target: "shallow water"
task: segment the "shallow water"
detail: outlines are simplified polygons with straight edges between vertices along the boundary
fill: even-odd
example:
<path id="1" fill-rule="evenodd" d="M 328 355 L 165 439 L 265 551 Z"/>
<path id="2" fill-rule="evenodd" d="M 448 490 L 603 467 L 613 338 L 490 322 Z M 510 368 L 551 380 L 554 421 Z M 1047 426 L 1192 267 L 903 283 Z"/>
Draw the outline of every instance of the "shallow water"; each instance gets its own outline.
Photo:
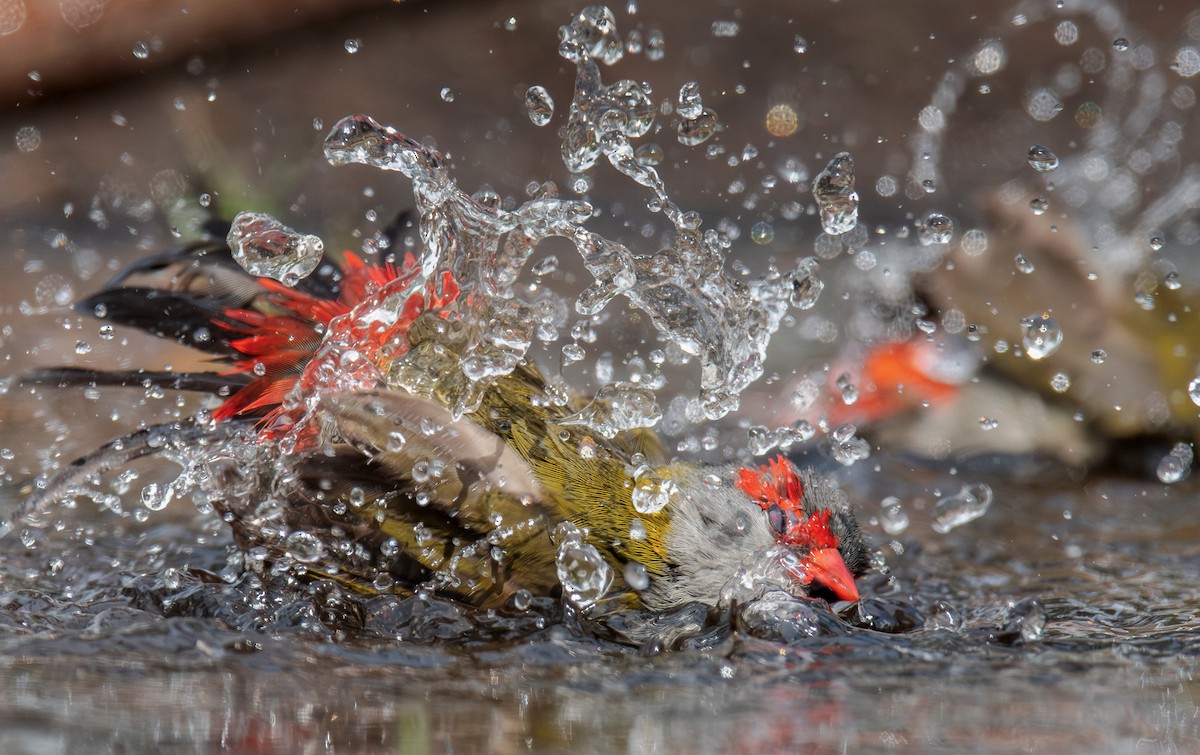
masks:
<path id="1" fill-rule="evenodd" d="M 1172 484 L 1078 472 L 1036 455 L 987 456 L 962 463 L 913 461 L 899 443 L 847 469 L 812 454 L 841 480 L 864 521 L 884 516 L 878 501 L 894 494 L 912 521 L 894 536 L 867 524 L 888 569 L 863 578 L 861 606 L 788 603 L 749 626 L 691 608 L 658 620 L 688 630 L 678 649 L 645 643 L 647 616 L 617 616 L 590 622 L 547 600 L 525 611 L 469 612 L 433 597 L 355 599 L 327 585 L 265 586 L 240 571 L 224 525 L 179 500 L 163 511 L 120 518 L 81 504 L 29 551 L 14 532 L 0 540 L 0 752 L 267 751 L 775 751 L 1188 752 L 1200 747 L 1200 709 L 1195 688 L 1200 516 L 1195 481 Z M 318 155 L 327 127 L 347 112 L 372 112 L 414 134 L 433 133 L 464 187 L 511 176 L 498 190 L 519 196 L 526 181 L 560 175 L 554 135 L 523 122 L 526 86 L 546 84 L 562 111 L 569 99 L 553 32 L 578 6 L 548 5 L 534 14 L 513 3 L 489 6 L 492 21 L 471 20 L 478 6 L 365 16 L 273 56 L 242 52 L 208 56 L 205 74 L 157 73 L 90 100 L 68 98 L 5 117 L 6 127 L 38 123 L 43 146 L 7 156 L 4 234 L 22 271 L 4 282 L 4 357 L 14 372 L 67 360 L 143 365 L 147 355 L 184 369 L 196 357 L 148 338 L 108 341 L 66 308 L 122 264 L 171 242 L 171 223 L 161 217 L 163 184 L 193 180 L 196 161 L 218 166 L 203 177 L 227 215 L 245 207 L 292 215 L 329 238 L 367 238 L 410 200 L 403 182 L 328 168 Z M 908 131 L 948 64 L 1011 21 L 991 4 L 910 14 L 879 4 L 848 34 L 830 12 L 792 19 L 792 9 L 732 10 L 720 5 L 673 17 L 648 7 L 620 23 L 666 30 L 662 99 L 686 79 L 699 79 L 730 133 L 724 145 L 738 153 L 772 86 L 804 106 L 803 146 L 768 153 L 772 160 L 799 152 L 813 173 L 843 147 L 855 153 L 866 223 L 940 210 L 955 214 L 961 229 L 985 214 L 972 199 L 1023 169 L 1025 145 L 996 114 L 1022 113 L 1026 69 L 1053 72 L 1053 53 L 1010 54 L 1011 82 L 958 108 L 958 129 L 937 146 L 944 187 L 927 200 L 871 195 L 870 185 L 911 151 Z M 61 395 L 35 402 L 10 389 L 0 407 L 5 483 L 0 511 L 7 514 L 50 460 L 69 460 L 115 435 L 196 407 L 131 391 Z M 668 177 L 690 207 L 736 219 L 747 233 L 756 215 L 731 191 L 726 154 L 674 165 Z M 982 481 L 995 497 L 985 516 L 940 536 L 930 528 L 936 499 Z M 1134 19 L 1161 56 L 1189 32 L 1184 12 L 1159 12 Z M 776 244 L 813 248 L 816 215 L 791 226 L 776 219 Z M 808 336 L 781 346 L 775 363 L 830 353 L 832 343 Z M 629 183 L 607 180 L 594 189 L 596 205 L 629 202 Z M 1187 269 L 1186 213 L 1173 221 L 1171 259 Z M 788 56 L 757 57 L 752 41 L 774 30 Z M 837 308 L 838 279 L 855 274 L 830 262 L 831 285 L 820 305 Z M 181 144 L 214 139 L 228 152 L 179 154 Z M 712 25 L 737 17 L 743 29 L 732 39 Z M 744 109 L 730 92 L 744 82 L 755 103 Z M 812 42 L 804 54 L 790 50 L 797 32 Z M 167 109 L 180 113 L 172 128 L 158 128 Z M 221 177 L 222 158 L 243 174 Z"/>
<path id="2" fill-rule="evenodd" d="M 43 555 L 25 559 L 7 538 L 0 651 L 4 747 L 7 752 L 84 751 L 100 742 L 116 750 L 230 748 L 309 752 L 333 749 L 641 751 L 690 747 L 705 751 L 837 751 L 904 747 L 951 752 L 970 745 L 985 751 L 1187 751 L 1200 737 L 1196 686 L 1198 514 L 1195 489 L 1099 479 L 1079 488 L 992 478 L 997 501 L 983 519 L 942 537 L 932 534 L 915 509 L 913 525 L 887 550 L 892 579 L 869 577 L 863 587 L 865 620 L 843 605 L 841 623 L 818 607 L 799 620 L 733 633 L 716 618 L 686 649 L 660 653 L 618 643 L 605 627 L 578 623 L 549 603 L 506 615 L 472 615 L 438 600 L 376 598 L 367 600 L 204 582 L 203 572 L 224 566 L 225 544 L 192 545 L 196 524 L 154 527 L 74 548 L 56 575 L 22 579 L 15 570 L 42 565 Z M 886 478 L 889 491 L 917 500 L 937 486 L 956 487 L 962 474 L 892 460 L 878 473 L 852 475 L 845 481 L 857 500 L 871 500 Z M 1031 598 L 1045 605 L 1045 631 L 1022 637 L 1020 605 Z M 875 543 L 890 542 L 876 526 Z"/>

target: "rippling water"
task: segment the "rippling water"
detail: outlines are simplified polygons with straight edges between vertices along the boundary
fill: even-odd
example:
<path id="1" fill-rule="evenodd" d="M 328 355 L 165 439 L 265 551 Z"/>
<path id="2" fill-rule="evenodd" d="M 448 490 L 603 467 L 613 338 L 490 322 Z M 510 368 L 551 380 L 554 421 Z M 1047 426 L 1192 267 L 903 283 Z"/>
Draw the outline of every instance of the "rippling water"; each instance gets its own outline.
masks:
<path id="1" fill-rule="evenodd" d="M 1194 672 L 1200 640 L 1196 490 L 1100 479 L 1081 488 L 975 475 L 991 481 L 998 501 L 984 518 L 947 536 L 935 536 L 915 507 L 912 526 L 886 550 L 891 574 L 868 578 L 862 605 L 836 618 L 820 606 L 746 633 L 702 613 L 665 619 L 697 625 L 685 649 L 669 652 L 632 648 L 611 626 L 588 624 L 546 602 L 525 612 L 473 613 L 435 599 L 346 596 L 322 587 L 296 591 L 262 588 L 245 578 L 226 585 L 212 574 L 226 562 L 222 536 L 197 546 L 195 522 L 97 536 L 93 545 L 71 547 L 54 574 L 50 554 L 26 554 L 6 538 L 0 597 L 3 741 L 6 752 L 77 751 L 102 742 L 115 749 L 262 747 L 270 751 L 323 751 L 329 742 L 371 749 L 569 749 L 646 751 L 657 747 L 756 752 L 907 747 L 955 752 L 971 743 L 984 751 L 1186 751 L 1200 736 Z M 917 500 L 969 473 L 887 460 L 882 474 L 851 474 L 845 481 L 857 499 L 871 499 L 885 491 Z M 1021 628 L 1038 611 L 1032 600 L 1044 606 L 1044 630 Z M 891 541 L 876 527 L 875 542 Z"/>

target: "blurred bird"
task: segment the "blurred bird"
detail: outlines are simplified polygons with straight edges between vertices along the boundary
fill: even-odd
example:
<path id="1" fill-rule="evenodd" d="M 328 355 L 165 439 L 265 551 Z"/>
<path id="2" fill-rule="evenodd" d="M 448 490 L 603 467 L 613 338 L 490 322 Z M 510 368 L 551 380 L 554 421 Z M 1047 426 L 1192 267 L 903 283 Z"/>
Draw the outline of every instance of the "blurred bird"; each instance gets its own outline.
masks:
<path id="1" fill-rule="evenodd" d="M 451 397 L 465 382 L 460 365 L 467 340 L 457 284 L 448 273 L 426 285 L 415 264 L 370 264 L 347 252 L 339 269 L 329 264 L 291 289 L 270 279 L 253 279 L 235 264 L 223 242 L 186 244 L 131 266 L 77 307 L 82 311 L 189 345 L 215 356 L 227 369 L 221 372 L 108 372 L 67 368 L 42 370 L 25 379 L 45 385 L 157 385 L 225 394 L 210 423 L 196 422 L 196 437 L 252 426 L 257 461 L 227 469 L 243 493 L 211 496 L 242 548 L 320 578 L 330 578 L 361 592 L 406 592 L 423 588 L 477 606 L 501 606 L 519 596 L 545 596 L 562 590 L 582 607 L 603 600 L 659 611 L 694 601 L 716 606 L 729 580 L 767 559 L 793 595 L 857 601 L 856 579 L 869 565 L 867 549 L 845 495 L 829 481 L 780 457 L 760 467 L 710 468 L 668 459 L 655 434 L 645 430 L 625 431 L 610 438 L 570 419 L 584 403 L 549 386 L 538 369 L 526 363 L 486 384 L 475 407 L 458 417 Z M 47 486 L 49 496 L 85 470 L 111 466 L 102 453 L 79 462 Z M 122 442 L 121 461 L 139 455 Z"/>

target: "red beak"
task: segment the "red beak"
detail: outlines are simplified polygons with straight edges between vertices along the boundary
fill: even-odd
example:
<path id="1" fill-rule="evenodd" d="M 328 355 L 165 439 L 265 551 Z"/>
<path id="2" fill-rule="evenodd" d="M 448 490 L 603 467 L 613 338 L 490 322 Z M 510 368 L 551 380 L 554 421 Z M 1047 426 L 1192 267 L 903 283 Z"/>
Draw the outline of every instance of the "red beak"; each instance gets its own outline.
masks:
<path id="1" fill-rule="evenodd" d="M 853 578 L 838 550 L 833 547 L 814 549 L 807 559 L 809 568 L 808 572 L 814 581 L 829 589 L 841 600 L 854 601 L 859 601 L 859 594 Z"/>

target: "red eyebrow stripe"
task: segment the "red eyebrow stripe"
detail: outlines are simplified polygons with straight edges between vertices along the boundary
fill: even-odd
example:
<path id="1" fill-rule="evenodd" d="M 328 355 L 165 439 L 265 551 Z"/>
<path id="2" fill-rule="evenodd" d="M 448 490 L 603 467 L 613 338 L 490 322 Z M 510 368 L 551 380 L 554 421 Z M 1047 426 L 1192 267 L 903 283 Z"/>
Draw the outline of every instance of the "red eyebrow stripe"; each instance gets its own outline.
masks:
<path id="1" fill-rule="evenodd" d="M 741 468 L 737 474 L 735 485 L 766 510 L 776 507 L 792 515 L 789 519 L 793 522 L 779 540 L 790 545 L 802 545 L 816 548 L 837 547 L 839 541 L 829 528 L 830 512 L 825 509 L 807 517 L 803 509 L 803 486 L 793 465 L 782 456 L 777 456 L 756 470 Z"/>

